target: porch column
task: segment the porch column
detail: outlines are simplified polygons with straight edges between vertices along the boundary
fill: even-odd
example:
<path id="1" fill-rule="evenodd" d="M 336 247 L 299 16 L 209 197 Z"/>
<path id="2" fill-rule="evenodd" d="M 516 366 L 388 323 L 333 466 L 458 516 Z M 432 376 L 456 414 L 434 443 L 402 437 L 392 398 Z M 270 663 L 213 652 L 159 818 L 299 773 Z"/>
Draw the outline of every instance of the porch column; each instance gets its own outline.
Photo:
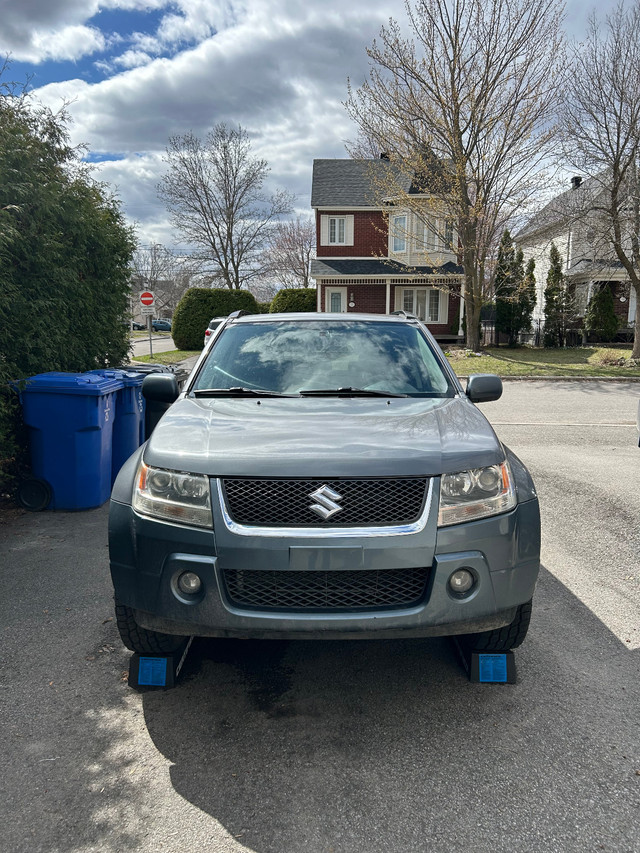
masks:
<path id="1" fill-rule="evenodd" d="M 461 338 L 464 334 L 463 327 L 464 312 L 465 304 L 464 302 L 465 286 L 464 278 L 461 283 L 460 296 L 459 326 L 458 334 Z"/>
<path id="2" fill-rule="evenodd" d="M 389 279 L 387 279 L 386 284 L 386 308 L 385 312 L 388 316 L 390 313 L 390 283 Z"/>

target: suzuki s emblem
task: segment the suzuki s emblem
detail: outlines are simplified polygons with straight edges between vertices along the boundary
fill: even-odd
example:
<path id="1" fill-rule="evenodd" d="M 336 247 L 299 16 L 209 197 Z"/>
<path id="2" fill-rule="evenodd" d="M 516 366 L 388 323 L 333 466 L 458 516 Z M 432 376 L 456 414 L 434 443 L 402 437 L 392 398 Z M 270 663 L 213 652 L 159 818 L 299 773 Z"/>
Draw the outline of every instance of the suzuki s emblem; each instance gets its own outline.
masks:
<path id="1" fill-rule="evenodd" d="M 324 485 L 310 494 L 309 497 L 317 502 L 308 507 L 325 520 L 337 513 L 343 508 L 337 503 L 342 500 L 342 496 L 326 485 Z"/>

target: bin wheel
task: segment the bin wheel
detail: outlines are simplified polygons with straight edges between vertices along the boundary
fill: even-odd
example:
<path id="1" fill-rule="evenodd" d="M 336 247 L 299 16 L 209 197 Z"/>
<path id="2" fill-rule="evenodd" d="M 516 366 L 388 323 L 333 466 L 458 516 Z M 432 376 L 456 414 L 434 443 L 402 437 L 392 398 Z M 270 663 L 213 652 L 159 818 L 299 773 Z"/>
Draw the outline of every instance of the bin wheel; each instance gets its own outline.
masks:
<path id="1" fill-rule="evenodd" d="M 157 654 L 170 653 L 178 649 L 186 640 L 186 636 L 170 635 L 146 629 L 138 625 L 134 616 L 134 610 L 116 600 L 115 605 L 116 622 L 123 644 L 132 651 L 141 654 Z"/>
<path id="2" fill-rule="evenodd" d="M 24 508 L 30 511 L 35 512 L 45 510 L 51 501 L 52 493 L 51 488 L 48 482 L 42 479 L 36 478 L 28 478 L 20 481 L 18 485 L 16 496 L 19 504 Z"/>

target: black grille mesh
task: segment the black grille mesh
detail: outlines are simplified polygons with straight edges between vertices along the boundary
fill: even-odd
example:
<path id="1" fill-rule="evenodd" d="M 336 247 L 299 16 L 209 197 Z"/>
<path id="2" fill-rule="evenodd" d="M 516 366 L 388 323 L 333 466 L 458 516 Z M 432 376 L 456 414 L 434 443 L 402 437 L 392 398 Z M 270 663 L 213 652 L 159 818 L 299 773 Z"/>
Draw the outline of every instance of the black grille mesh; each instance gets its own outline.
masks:
<path id="1" fill-rule="evenodd" d="M 224 479 L 223 484 L 227 508 L 235 523 L 256 526 L 325 526 L 336 527 L 367 526 L 394 526 L 414 522 L 420 517 L 426 496 L 428 480 L 424 478 L 397 478 L 393 479 L 339 479 L 331 480 L 309 479 Z M 325 520 L 309 508 L 316 501 L 309 496 L 324 484 L 341 496 L 339 503 L 341 510 Z"/>
<path id="2" fill-rule="evenodd" d="M 238 570 L 224 570 L 223 575 L 227 594 L 232 604 L 246 608 L 309 611 L 399 608 L 415 605 L 423 598 L 428 576 L 428 568 L 386 570 L 302 571 Z"/>

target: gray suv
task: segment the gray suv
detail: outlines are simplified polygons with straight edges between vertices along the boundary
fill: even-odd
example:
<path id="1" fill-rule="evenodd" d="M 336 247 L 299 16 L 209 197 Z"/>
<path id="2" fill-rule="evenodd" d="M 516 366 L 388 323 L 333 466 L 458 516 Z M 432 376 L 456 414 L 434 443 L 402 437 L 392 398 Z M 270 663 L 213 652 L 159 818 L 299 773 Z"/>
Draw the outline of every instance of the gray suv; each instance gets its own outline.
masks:
<path id="1" fill-rule="evenodd" d="M 200 357 L 181 393 L 172 374 L 151 374 L 144 379 L 143 395 L 168 408 L 149 440 L 124 465 L 113 488 L 110 512 L 110 557 L 118 626 L 125 646 L 140 653 L 173 651 L 188 636 L 272 638 L 385 638 L 465 635 L 475 649 L 508 650 L 520 644 L 527 633 L 539 563 L 540 535 L 539 508 L 533 482 L 523 463 L 499 440 L 476 404 L 499 398 L 502 382 L 494 375 L 473 375 L 463 389 L 428 330 L 415 317 L 355 314 L 279 314 L 242 316 L 240 312 L 230 316 Z"/>

